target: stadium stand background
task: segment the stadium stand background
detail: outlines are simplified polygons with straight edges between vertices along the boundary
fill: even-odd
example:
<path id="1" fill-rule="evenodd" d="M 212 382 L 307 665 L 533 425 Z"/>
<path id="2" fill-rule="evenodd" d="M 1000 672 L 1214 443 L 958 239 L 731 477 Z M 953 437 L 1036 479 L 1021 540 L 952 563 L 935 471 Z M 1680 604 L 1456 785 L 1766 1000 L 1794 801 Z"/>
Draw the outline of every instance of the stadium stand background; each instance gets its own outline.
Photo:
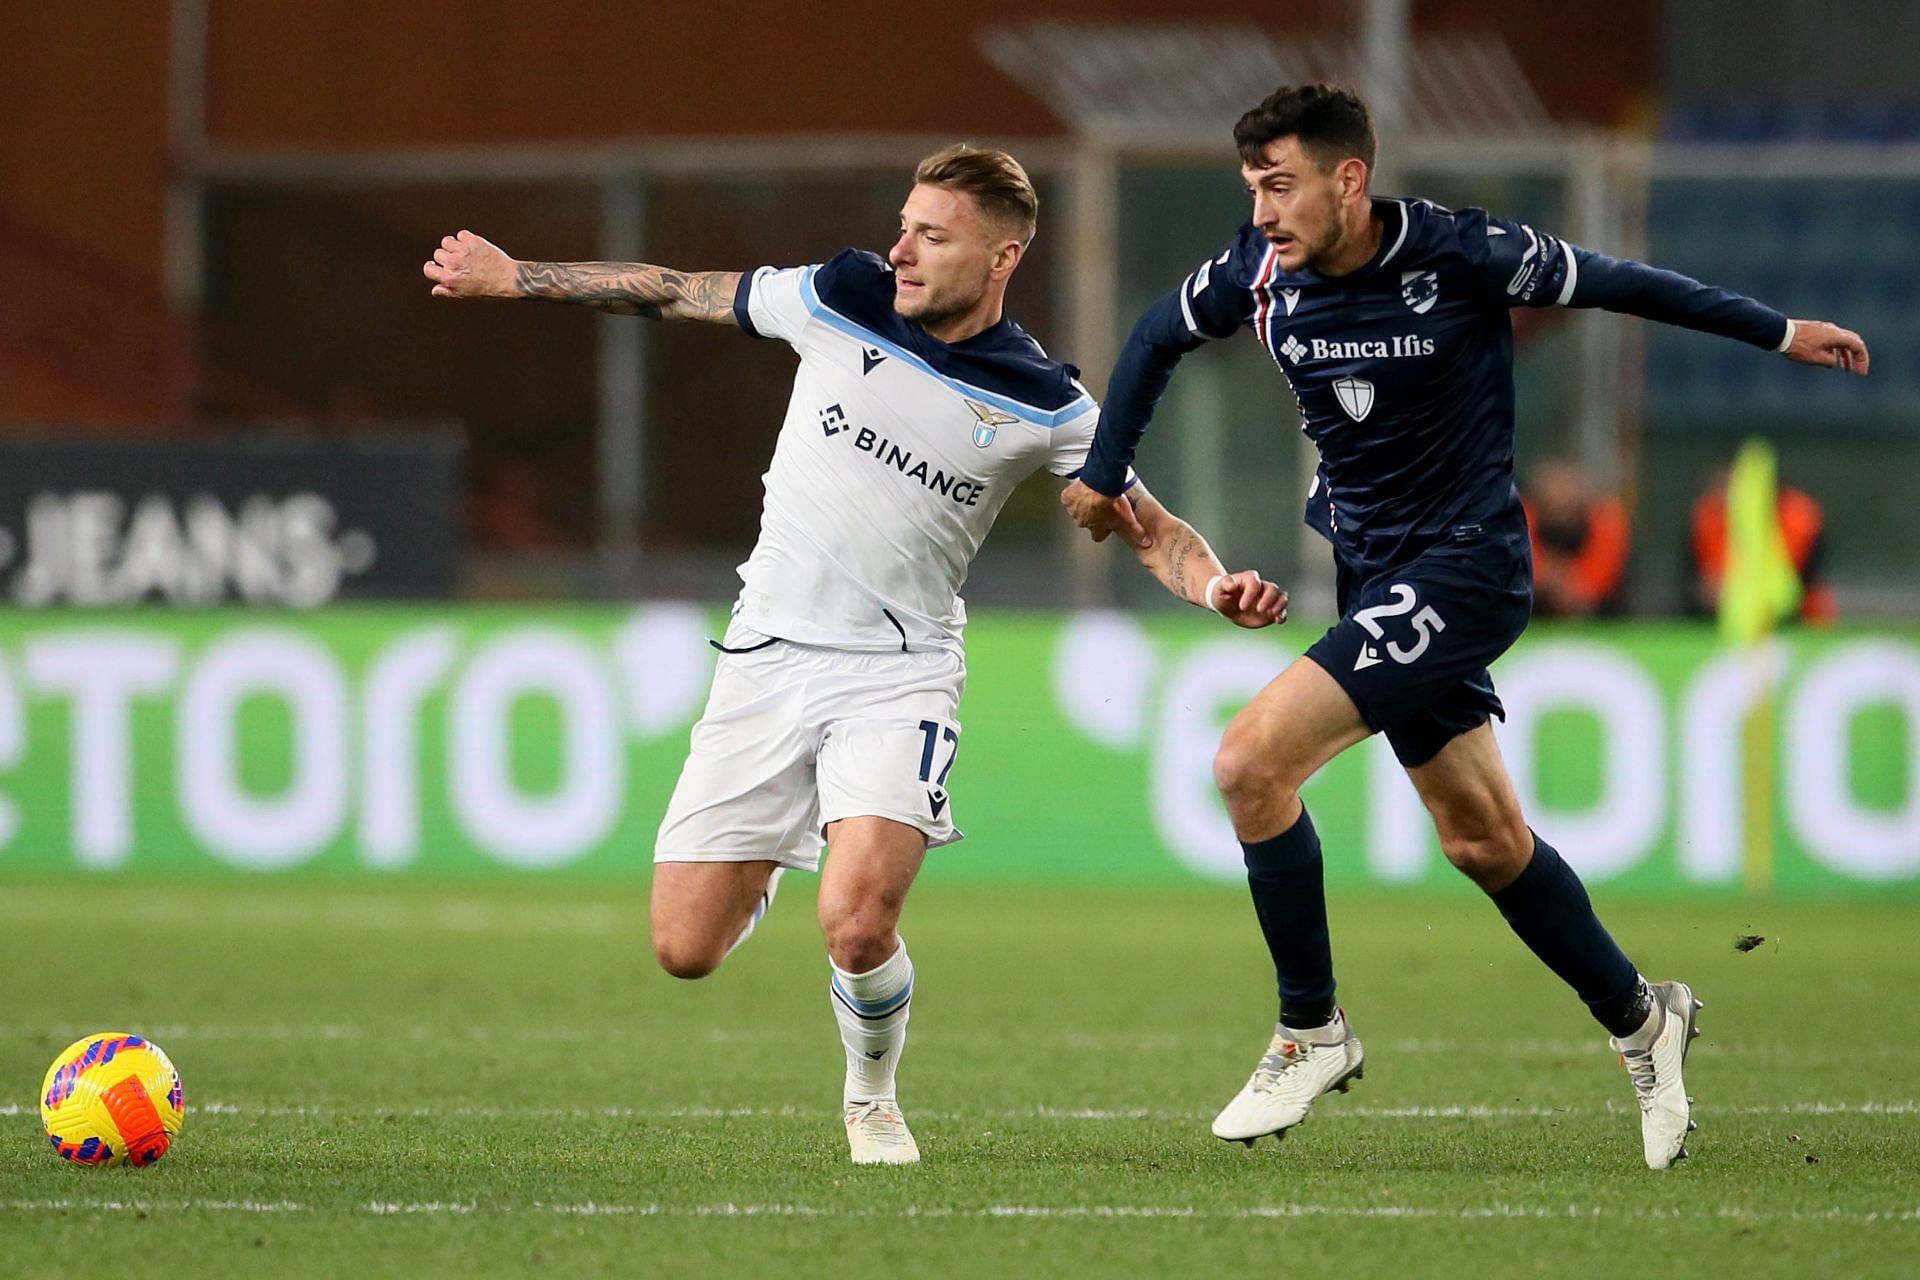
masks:
<path id="1" fill-rule="evenodd" d="M 938 32 L 899 27 L 884 8 L 844 10 L 831 24 L 770 2 L 729 5 L 723 45 L 707 8 L 576 0 L 535 11 L 490 0 L 465 5 L 128 3 L 4 7 L 5 42 L 19 53 L 1 92 L 0 164 L 25 179 L 0 187 L 0 430 L 253 431 L 328 437 L 392 423 L 457 422 L 467 438 L 467 595 L 721 594 L 755 523 L 758 468 L 785 399 L 786 353 L 667 327 L 644 335 L 644 503 L 625 572 L 610 572 L 593 499 L 603 318 L 559 309 L 458 310 L 429 304 L 415 266 L 441 231 L 468 225 L 526 256 L 600 256 L 603 194 L 580 180 L 379 183 L 325 175 L 329 158 L 419 148 L 579 150 L 635 139 L 764 139 L 798 151 L 871 136 L 1070 142 L 1069 124 L 981 53 L 982 35 L 1029 14 L 1019 5 L 968 0 L 946 8 Z M 1556 126 L 1715 157 L 1698 175 L 1659 170 L 1643 191 L 1644 251 L 1655 260 L 1863 330 L 1878 358 L 1866 383 L 1816 378 L 1689 335 L 1649 335 L 1621 452 L 1636 528 L 1630 607 L 1664 613 L 1678 606 L 1685 512 L 1701 477 L 1749 429 L 1775 436 L 1787 478 L 1826 501 L 1843 613 L 1911 613 L 1920 519 L 1903 488 L 1920 456 L 1911 297 L 1920 281 L 1920 184 L 1912 175 L 1920 107 L 1901 70 L 1920 46 L 1913 18 L 1859 3 L 1813 14 L 1700 0 L 1557 6 L 1550 21 L 1519 0 L 1411 5 L 1416 37 L 1485 31 L 1501 38 Z M 702 268 L 817 258 L 853 239 L 883 247 L 900 192 L 896 167 L 761 172 L 651 179 L 634 209 L 647 255 Z M 1271 372 L 1250 347 L 1221 355 L 1216 400 L 1169 409 L 1224 419 L 1218 434 L 1150 442 L 1149 473 L 1248 558 L 1287 574 L 1303 554 L 1292 484 L 1303 477 L 1290 423 L 1272 421 Z M 1121 175 L 1116 330 L 1242 216 L 1223 142 L 1217 155 L 1129 166 Z M 182 18 L 205 21 L 205 142 L 231 154 L 272 157 L 258 179 L 212 178 L 199 187 L 204 269 L 190 282 L 168 250 L 169 207 L 184 198 L 180 111 L 167 70 Z M 1566 448 L 1579 407 L 1579 343 L 1551 316 L 1523 328 L 1521 461 Z M 1018 498 L 975 574 L 976 600 L 1043 601 L 1070 556 L 1045 491 Z M 1462 177 L 1390 150 L 1387 185 L 1565 226 L 1566 186 L 1536 176 Z M 1053 176 L 1042 176 L 1043 233 L 1013 292 L 1013 312 L 1058 354 L 1074 357 L 1061 284 L 1068 203 Z M 1048 18 L 1110 24 L 1162 19 L 1145 0 L 1083 0 L 1046 6 Z M 1222 458 L 1246 456 L 1286 477 L 1286 490 L 1212 496 Z M 1291 7 L 1280 41 L 1348 32 L 1353 8 L 1324 1 Z M 1796 147 L 1826 156 L 1827 171 L 1741 171 L 1741 148 L 1792 159 Z M 1243 22 L 1244 6 L 1206 0 L 1182 7 L 1183 23 Z M 1106 589 L 1145 603 L 1153 594 L 1119 574 Z"/>

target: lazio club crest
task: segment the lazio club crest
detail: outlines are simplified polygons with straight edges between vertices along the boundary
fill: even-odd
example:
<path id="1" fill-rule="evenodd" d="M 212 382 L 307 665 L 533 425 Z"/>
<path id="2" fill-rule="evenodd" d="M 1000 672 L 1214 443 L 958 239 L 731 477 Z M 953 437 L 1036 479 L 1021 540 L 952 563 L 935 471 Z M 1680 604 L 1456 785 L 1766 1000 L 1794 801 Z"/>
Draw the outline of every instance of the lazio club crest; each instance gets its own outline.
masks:
<path id="1" fill-rule="evenodd" d="M 1424 314 L 1431 310 L 1437 300 L 1438 290 L 1437 271 L 1421 271 L 1402 272 L 1402 297 L 1407 306 L 1417 314 Z"/>
<path id="2" fill-rule="evenodd" d="M 965 402 L 979 421 L 973 429 L 972 438 L 976 447 L 984 449 L 990 446 L 1000 426 L 1015 424 L 1018 420 L 1015 416 L 998 411 L 968 398 Z"/>

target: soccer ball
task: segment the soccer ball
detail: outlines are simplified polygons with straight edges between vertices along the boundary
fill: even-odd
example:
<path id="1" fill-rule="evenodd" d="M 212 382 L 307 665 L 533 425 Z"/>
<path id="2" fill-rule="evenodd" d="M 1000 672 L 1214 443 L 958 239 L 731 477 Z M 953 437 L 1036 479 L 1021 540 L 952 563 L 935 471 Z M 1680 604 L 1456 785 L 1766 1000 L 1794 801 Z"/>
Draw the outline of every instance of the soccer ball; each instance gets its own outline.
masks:
<path id="1" fill-rule="evenodd" d="M 165 1052 L 144 1038 L 122 1032 L 101 1032 L 81 1038 L 61 1053 L 51 1065 L 41 1089 L 41 1113 L 49 1141 L 58 1156 L 75 1163 L 150 1165 L 166 1153 L 181 1127 L 185 1108 L 180 1076 Z"/>

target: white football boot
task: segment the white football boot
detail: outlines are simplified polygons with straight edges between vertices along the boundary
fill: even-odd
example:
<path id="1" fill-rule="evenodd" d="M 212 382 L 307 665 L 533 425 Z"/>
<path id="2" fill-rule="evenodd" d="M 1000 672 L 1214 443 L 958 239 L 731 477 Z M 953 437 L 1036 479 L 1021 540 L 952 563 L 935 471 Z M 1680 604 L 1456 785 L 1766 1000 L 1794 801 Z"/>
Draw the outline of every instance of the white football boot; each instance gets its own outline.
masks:
<path id="1" fill-rule="evenodd" d="M 1644 1156 L 1648 1167 L 1663 1171 L 1688 1154 L 1684 1145 L 1688 1134 L 1696 1126 L 1690 1115 L 1692 1099 L 1686 1093 L 1681 1071 L 1691 1042 L 1700 1034 L 1694 1016 L 1703 1005 L 1686 985 L 1678 982 L 1648 984 L 1654 1003 L 1646 1029 L 1627 1038 L 1610 1038 L 1609 1042 L 1628 1071 L 1640 1106 Z"/>
<path id="2" fill-rule="evenodd" d="M 1219 1138 L 1252 1146 L 1258 1138 L 1270 1134 L 1281 1140 L 1288 1129 L 1303 1122 L 1315 1100 L 1329 1091 L 1345 1092 L 1364 1074 L 1363 1044 L 1353 1036 L 1342 1011 L 1336 1010 L 1333 1022 L 1314 1029 L 1290 1029 L 1281 1024 L 1247 1084 L 1212 1121 L 1212 1132 Z"/>
<path id="3" fill-rule="evenodd" d="M 917 1164 L 920 1159 L 919 1149 L 896 1102 L 891 1099 L 846 1103 L 844 1115 L 852 1162 L 856 1164 Z"/>

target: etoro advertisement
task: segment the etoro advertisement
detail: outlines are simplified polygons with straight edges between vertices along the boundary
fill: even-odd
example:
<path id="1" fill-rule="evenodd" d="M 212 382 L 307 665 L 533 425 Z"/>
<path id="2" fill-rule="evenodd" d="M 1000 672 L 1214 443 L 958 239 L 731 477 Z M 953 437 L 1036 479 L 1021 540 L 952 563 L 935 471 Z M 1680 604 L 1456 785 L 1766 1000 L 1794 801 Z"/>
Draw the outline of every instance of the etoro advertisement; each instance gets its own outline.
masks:
<path id="1" fill-rule="evenodd" d="M 355 876 L 526 874 L 641 877 L 711 673 L 720 612 L 661 603 L 618 608 L 348 608 L 276 617 L 247 612 L 0 614 L 0 874 L 193 870 Z M 1509 715 L 1498 736 L 1533 824 L 1591 881 L 1633 887 L 1920 888 L 1920 631 L 1797 633 L 1752 653 L 1723 650 L 1709 631 L 1676 625 L 1533 630 L 1494 670 Z M 1211 781 L 1212 751 L 1229 716 L 1319 634 L 1307 624 L 1242 633 L 1200 617 L 992 613 L 971 624 L 961 741 L 949 788 L 965 841 L 933 855 L 929 875 L 984 880 L 1239 880 L 1240 854 Z M 1330 884 L 1413 884 L 1451 880 L 1421 805 L 1383 741 L 1372 740 L 1336 761 L 1305 790 L 1327 851 Z"/>

